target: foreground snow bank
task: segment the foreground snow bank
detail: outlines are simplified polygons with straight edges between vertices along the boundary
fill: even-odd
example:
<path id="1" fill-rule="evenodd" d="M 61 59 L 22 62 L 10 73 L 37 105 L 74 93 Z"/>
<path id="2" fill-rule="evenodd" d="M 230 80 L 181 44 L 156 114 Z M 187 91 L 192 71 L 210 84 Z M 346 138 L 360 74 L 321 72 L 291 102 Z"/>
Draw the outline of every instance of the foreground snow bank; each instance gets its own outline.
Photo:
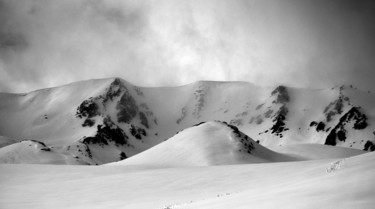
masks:
<path id="1" fill-rule="evenodd" d="M 375 153 L 368 153 L 345 159 L 337 163 L 341 159 L 333 159 L 293 162 L 197 167 L 187 167 L 156 169 L 143 166 L 99 166 L 95 167 L 81 166 L 31 165 L 0 165 L 0 202 L 1 208 L 99 208 L 215 208 L 219 209 L 234 208 L 372 208 L 375 203 L 373 196 L 375 189 Z M 338 168 L 328 172 L 333 167 Z"/>

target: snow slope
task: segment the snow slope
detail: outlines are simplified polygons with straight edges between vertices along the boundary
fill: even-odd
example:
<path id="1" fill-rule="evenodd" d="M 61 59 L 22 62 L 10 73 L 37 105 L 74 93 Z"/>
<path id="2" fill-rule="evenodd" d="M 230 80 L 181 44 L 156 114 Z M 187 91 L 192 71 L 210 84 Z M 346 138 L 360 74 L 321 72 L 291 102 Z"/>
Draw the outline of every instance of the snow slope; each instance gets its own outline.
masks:
<path id="1" fill-rule="evenodd" d="M 184 167 L 157 169 L 140 166 L 97 166 L 15 165 L 0 164 L 0 204 L 3 209 L 32 208 L 122 208 L 146 209 L 153 208 L 224 208 L 349 208 L 372 208 L 375 203 L 373 196 L 375 188 L 375 154 L 374 152 L 343 159 L 332 159 L 292 162 L 191 167 Z"/>
<path id="2" fill-rule="evenodd" d="M 142 165 L 150 167 L 158 167 L 203 166 L 218 165 L 241 164 L 253 163 L 276 162 L 298 160 L 298 158 L 293 158 L 287 155 L 282 155 L 272 151 L 258 144 L 253 140 L 242 133 L 235 127 L 222 122 L 213 121 L 201 124 L 184 130 L 180 132 L 173 137 L 139 154 L 119 162 L 113 163 L 113 165 Z"/>
<path id="3" fill-rule="evenodd" d="M 297 158 L 307 160 L 327 159 L 340 158 L 345 158 L 366 153 L 365 151 L 360 150 L 351 148 L 339 147 L 335 147 L 326 145 L 314 144 L 293 144 L 291 145 L 268 147 L 272 150 L 279 153 L 286 154 L 297 157 Z"/>

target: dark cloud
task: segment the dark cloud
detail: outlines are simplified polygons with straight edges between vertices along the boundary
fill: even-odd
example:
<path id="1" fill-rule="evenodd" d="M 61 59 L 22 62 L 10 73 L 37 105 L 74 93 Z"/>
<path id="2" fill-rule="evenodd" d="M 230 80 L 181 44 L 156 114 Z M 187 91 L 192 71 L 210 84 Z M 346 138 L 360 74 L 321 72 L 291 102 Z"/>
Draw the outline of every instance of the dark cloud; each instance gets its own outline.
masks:
<path id="1" fill-rule="evenodd" d="M 0 91 L 23 92 L 85 79 L 119 76 L 133 83 L 144 86 L 180 85 L 199 80 L 243 80 L 253 82 L 259 85 L 273 85 L 282 84 L 301 87 L 323 88 L 344 83 L 351 83 L 365 89 L 375 89 L 371 78 L 375 78 L 374 64 L 375 8 L 373 1 L 367 0 L 354 1 L 348 0 L 334 0 L 330 1 L 316 0 L 288 0 L 284 1 L 238 0 L 229 1 L 223 0 L 185 1 L 163 0 L 157 1 L 135 0 L 66 0 L 62 1 L 54 0 L 2 0 L 0 6 Z"/>

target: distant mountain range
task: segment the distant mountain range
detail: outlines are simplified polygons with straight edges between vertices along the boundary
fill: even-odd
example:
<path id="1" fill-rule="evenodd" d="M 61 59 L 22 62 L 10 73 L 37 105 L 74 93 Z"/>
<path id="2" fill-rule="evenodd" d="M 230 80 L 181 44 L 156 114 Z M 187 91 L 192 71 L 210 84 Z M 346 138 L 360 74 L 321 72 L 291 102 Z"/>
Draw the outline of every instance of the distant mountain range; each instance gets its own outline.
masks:
<path id="1" fill-rule="evenodd" d="M 233 146 L 244 152 L 235 157 L 243 156 L 246 146 L 260 147 L 262 153 L 274 152 L 264 147 L 276 147 L 309 143 L 331 145 L 370 151 L 375 151 L 375 93 L 360 90 L 351 86 L 341 86 L 322 90 L 292 88 L 284 86 L 272 87 L 261 87 L 245 82 L 224 82 L 202 81 L 179 87 L 168 87 L 148 88 L 135 86 L 120 78 L 111 78 L 77 82 L 63 86 L 39 90 L 24 94 L 0 93 L 0 162 L 8 163 L 86 164 L 93 165 L 119 161 L 135 155 L 157 145 L 174 148 L 183 150 L 182 147 L 171 144 L 168 139 L 175 141 L 187 132 L 182 130 L 189 128 L 189 133 L 211 133 L 197 124 L 208 121 L 223 121 L 207 123 L 226 131 L 229 126 L 237 130 L 243 139 L 232 143 L 242 143 L 242 146 Z M 219 138 L 218 143 L 227 143 L 227 138 Z M 257 159 L 262 162 L 270 159 L 264 156 Z M 280 158 L 288 161 L 288 155 Z M 159 144 L 167 140 L 169 144 Z"/>

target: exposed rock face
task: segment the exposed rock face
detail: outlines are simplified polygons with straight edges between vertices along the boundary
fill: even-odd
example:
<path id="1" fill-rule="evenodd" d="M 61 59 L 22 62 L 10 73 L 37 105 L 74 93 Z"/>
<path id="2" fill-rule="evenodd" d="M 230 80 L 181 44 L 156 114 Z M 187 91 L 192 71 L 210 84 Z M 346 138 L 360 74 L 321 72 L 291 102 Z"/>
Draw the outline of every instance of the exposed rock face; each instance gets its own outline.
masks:
<path id="1" fill-rule="evenodd" d="M 90 98 L 90 99 L 83 101 L 79 107 L 77 108 L 76 115 L 79 118 L 86 118 L 82 126 L 92 126 L 95 124 L 95 120 L 91 118 L 100 115 L 99 108 L 98 104 L 92 99 L 94 98 Z"/>
<path id="2" fill-rule="evenodd" d="M 132 124 L 130 129 L 129 129 L 131 134 L 137 139 L 140 139 L 138 140 L 142 139 L 142 136 L 147 136 L 147 133 L 145 129 L 138 127 Z"/>
<path id="3" fill-rule="evenodd" d="M 126 154 L 124 153 L 126 152 L 121 152 L 120 155 L 120 160 L 123 160 L 127 158 Z"/>
<path id="4" fill-rule="evenodd" d="M 116 125 L 111 121 L 109 117 L 108 117 L 104 119 L 104 124 L 102 125 L 98 125 L 97 127 L 97 131 L 96 135 L 91 137 L 87 137 L 82 140 L 83 143 L 88 145 L 92 144 L 96 144 L 101 146 L 108 145 L 108 142 L 114 142 L 116 146 L 123 145 L 129 145 L 128 141 L 128 137 L 123 130 Z"/>
<path id="5" fill-rule="evenodd" d="M 284 86 L 279 86 L 274 90 L 272 91 L 271 96 L 277 97 L 271 102 L 274 104 L 280 104 L 281 106 L 277 112 L 272 116 L 274 124 L 273 125 L 270 129 L 272 134 L 282 137 L 282 132 L 289 130 L 286 126 L 285 122 L 288 112 L 287 104 L 290 100 L 289 94 L 287 88 Z M 270 116 L 273 112 L 273 110 L 269 109 L 265 114 L 265 116 Z"/>
<path id="6" fill-rule="evenodd" d="M 90 98 L 82 102 L 80 106 L 77 109 L 76 116 L 79 118 L 86 118 L 82 125 L 84 127 L 88 126 L 89 127 L 93 127 L 91 126 L 95 125 L 95 121 L 93 117 L 101 115 L 99 106 L 101 106 L 105 108 L 106 104 L 106 102 L 111 101 L 116 97 L 120 96 L 122 92 L 126 90 L 126 86 L 122 83 L 120 79 L 116 78 L 110 85 L 107 91 L 103 94 L 93 98 Z"/>
<path id="7" fill-rule="evenodd" d="M 194 110 L 192 114 L 197 118 L 201 117 L 200 116 L 200 114 L 204 106 L 205 98 L 205 94 L 206 96 L 205 90 L 203 86 L 199 86 L 197 90 L 194 93 L 195 98 L 196 102 Z"/>
<path id="8" fill-rule="evenodd" d="M 271 94 L 272 96 L 276 95 L 276 99 L 273 102 L 273 103 L 284 104 L 290 101 L 289 95 L 287 89 L 285 86 L 278 86 L 274 91 L 273 90 Z"/>
<path id="9" fill-rule="evenodd" d="M 349 122 L 353 122 L 353 127 L 351 128 L 358 130 L 363 129 L 367 127 L 367 119 L 366 115 L 365 115 L 358 110 L 360 109 L 356 107 L 352 107 L 348 112 L 341 117 L 339 122 L 331 131 L 327 137 L 326 140 L 325 144 L 335 146 L 339 140 L 345 142 L 347 130 L 345 129 L 345 125 L 349 123 Z"/>
<path id="10" fill-rule="evenodd" d="M 116 108 L 119 111 L 117 115 L 118 119 L 118 122 L 129 123 L 130 123 L 133 118 L 137 115 L 138 111 L 138 107 L 135 100 L 134 99 L 128 91 L 125 91 L 117 105 Z"/>
<path id="11" fill-rule="evenodd" d="M 285 126 L 285 122 L 288 111 L 288 110 L 284 104 L 275 115 L 273 119 L 274 124 L 270 129 L 272 132 L 273 133 L 281 137 L 282 137 L 282 132 L 288 130 Z"/>
<path id="12" fill-rule="evenodd" d="M 123 91 L 127 90 L 126 89 L 125 85 L 122 83 L 120 79 L 116 78 L 110 85 L 106 94 L 102 96 L 103 98 L 103 103 L 107 102 L 108 101 L 114 101 L 112 100 L 116 97 L 119 97 Z"/>
<path id="13" fill-rule="evenodd" d="M 316 126 L 316 130 L 317 132 L 322 131 L 326 130 L 325 129 L 325 123 L 321 121 L 319 123 L 315 121 L 313 121 L 310 123 L 310 127 Z"/>
<path id="14" fill-rule="evenodd" d="M 345 96 L 340 92 L 339 98 L 336 100 L 332 102 L 324 109 L 324 113 L 326 116 L 326 121 L 329 122 L 330 122 L 335 115 L 340 115 L 344 112 L 343 111 L 345 105 L 344 102 L 348 102 L 349 104 L 349 98 Z"/>
<path id="15" fill-rule="evenodd" d="M 375 151 L 375 146 L 374 142 L 368 140 L 365 144 L 364 146 L 364 150 L 367 151 Z"/>

